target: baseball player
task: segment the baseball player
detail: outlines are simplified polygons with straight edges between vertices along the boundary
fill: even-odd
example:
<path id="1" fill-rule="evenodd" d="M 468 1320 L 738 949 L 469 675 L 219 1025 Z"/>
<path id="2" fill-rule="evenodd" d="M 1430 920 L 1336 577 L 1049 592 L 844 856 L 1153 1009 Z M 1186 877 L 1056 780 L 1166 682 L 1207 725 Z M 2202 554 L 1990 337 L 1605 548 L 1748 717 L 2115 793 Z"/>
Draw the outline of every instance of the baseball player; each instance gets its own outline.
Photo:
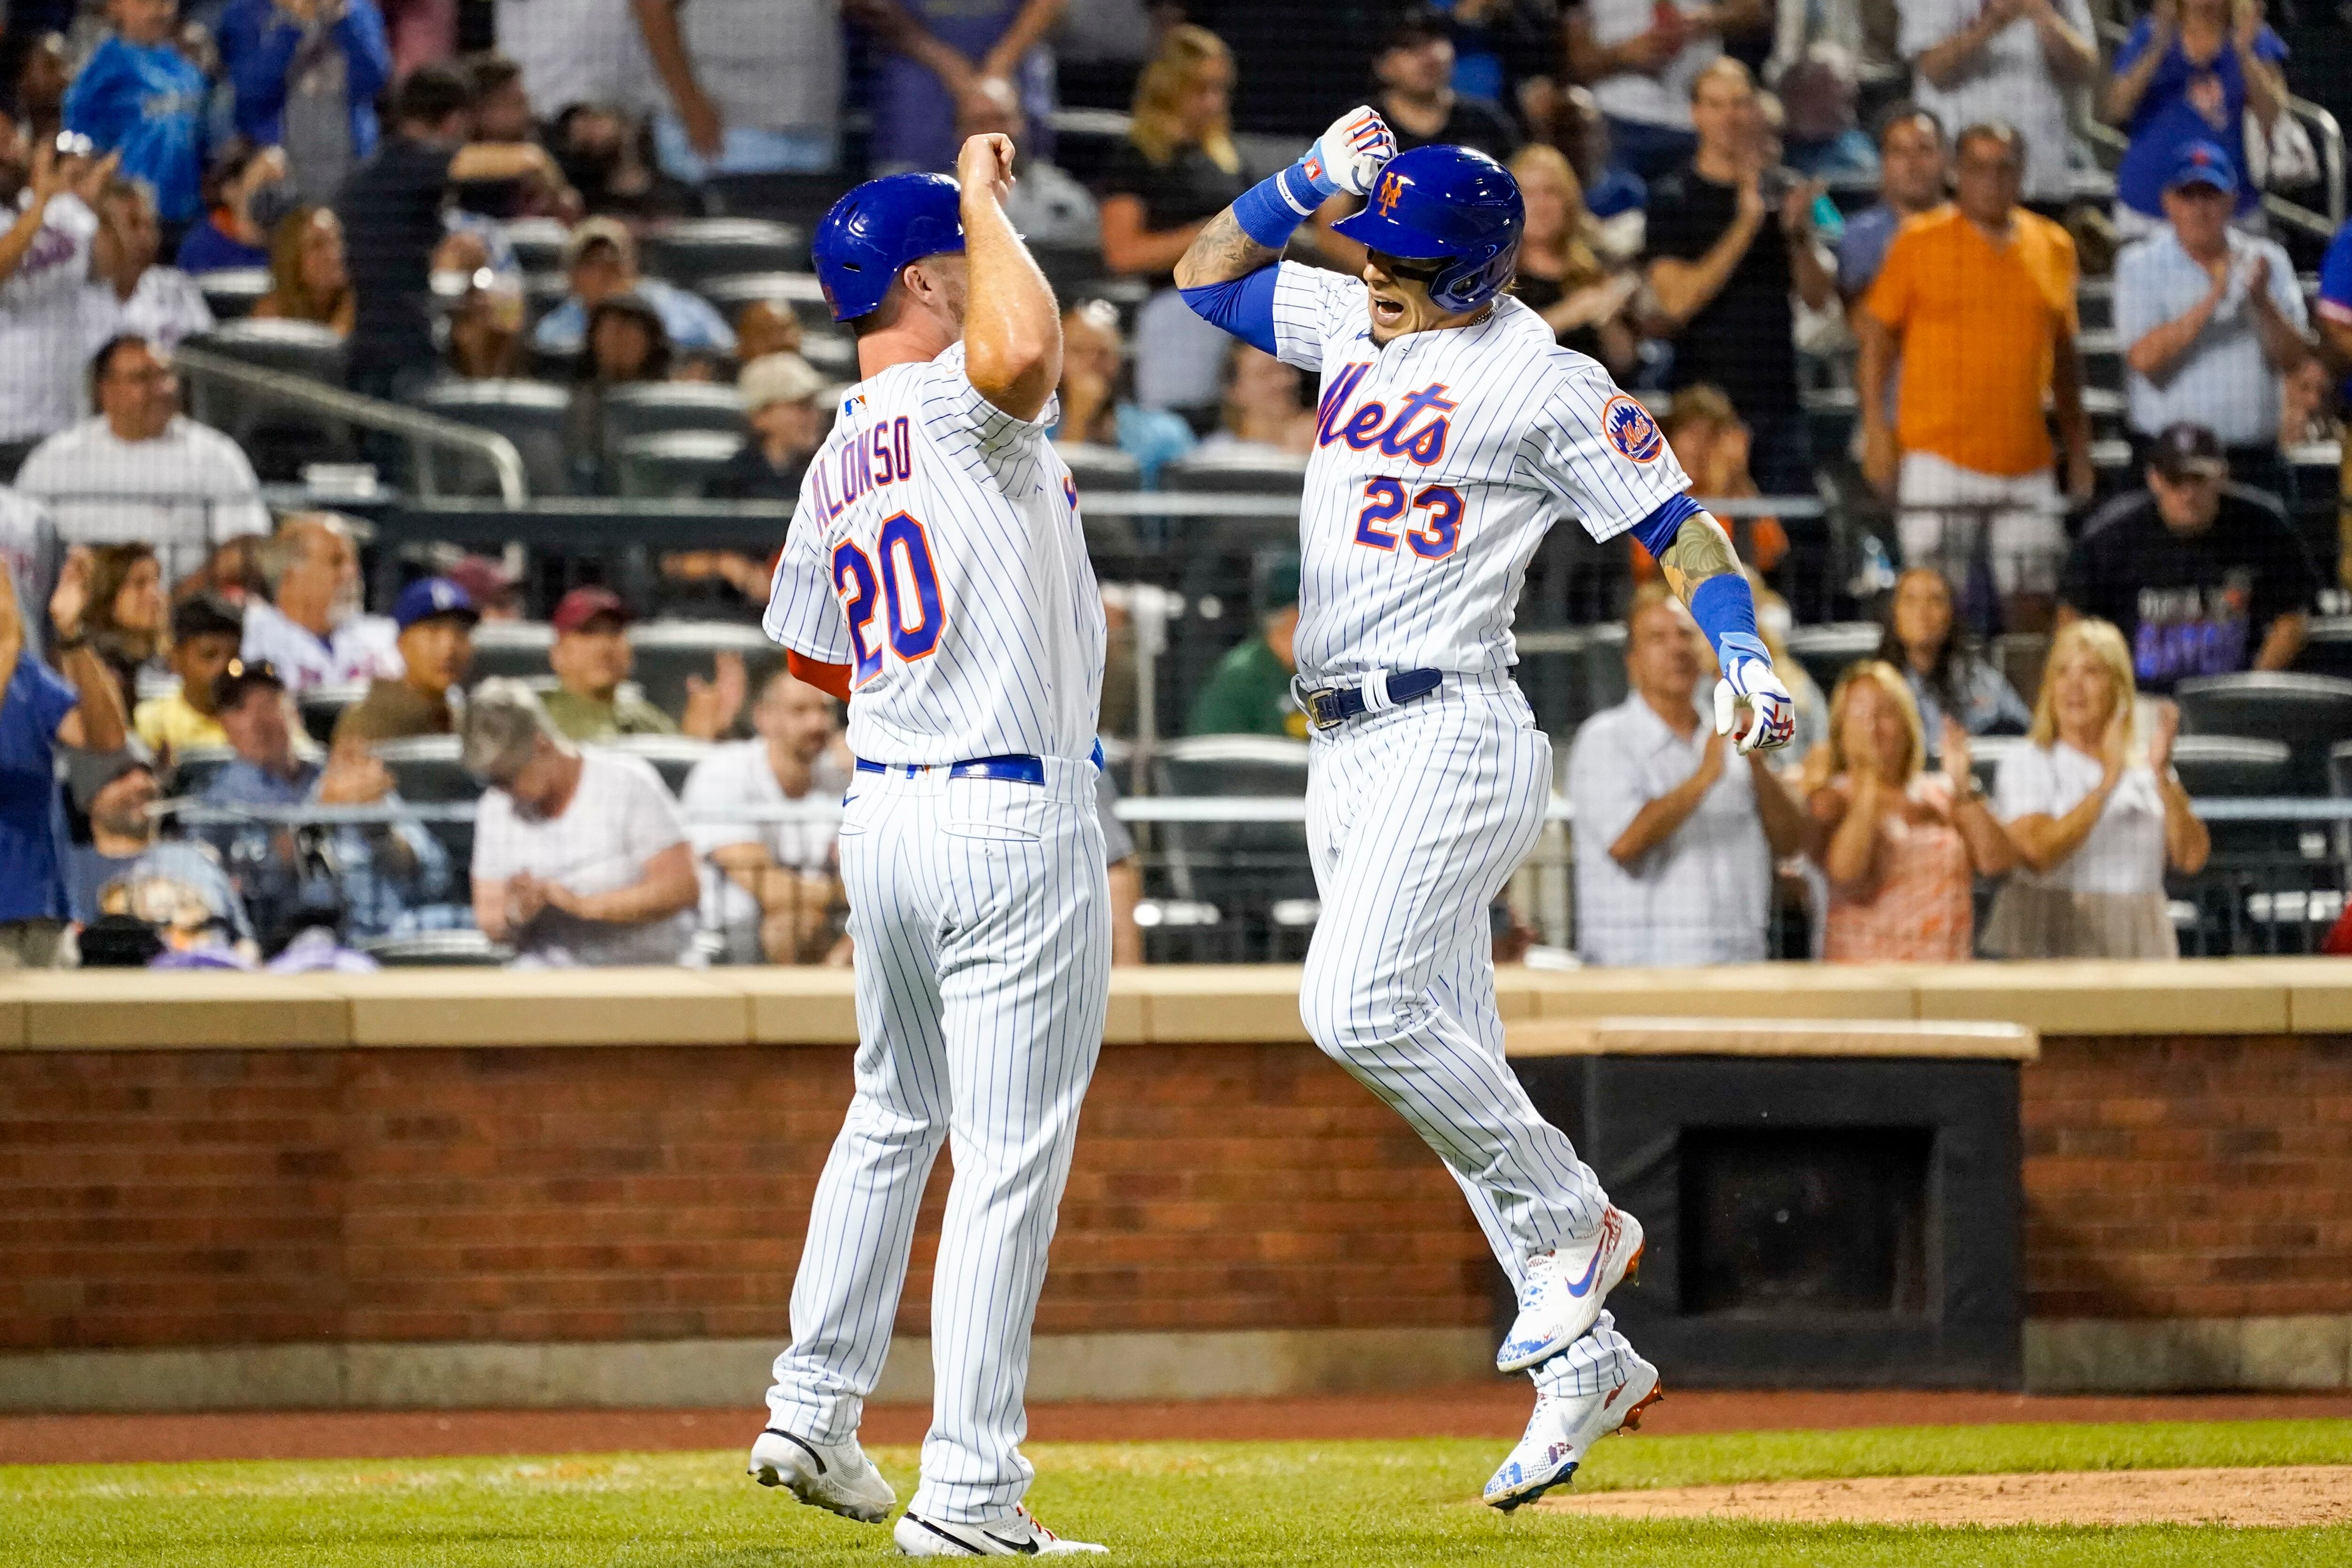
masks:
<path id="1" fill-rule="evenodd" d="M 971 1556 L 1102 1552 L 1055 1537 L 1021 1507 L 1034 1471 L 1018 1450 L 1034 1314 L 1081 1104 L 1103 1037 L 1111 939 L 1094 748 L 1106 626 L 1068 472 L 1046 439 L 1062 345 L 1052 291 L 1002 213 L 1014 153 L 1005 136 L 980 135 L 963 144 L 956 177 L 903 174 L 861 184 L 834 205 L 814 237 L 814 264 L 835 318 L 852 323 L 863 372 L 806 473 L 764 621 L 796 674 L 848 702 L 848 739 L 857 759 L 838 840 L 857 954 L 855 1097 L 820 1180 L 791 1307 L 793 1343 L 775 1362 L 770 1422 L 750 1456 L 753 1477 L 853 1520 L 882 1521 L 897 1499 L 856 1442 L 862 1406 L 885 1363 L 924 1185 L 941 1144 L 952 1138 L 954 1167 L 934 1277 L 931 1329 L 937 1394 L 919 1487 L 893 1537 L 908 1556 Z"/>
<path id="2" fill-rule="evenodd" d="M 1724 677 L 1714 696 L 1717 731 L 1732 734 L 1740 705 L 1752 710 L 1739 750 L 1787 743 L 1794 708 L 1758 635 L 1751 595 L 1726 532 L 1684 493 L 1690 483 L 1651 416 L 1588 357 L 1558 346 L 1538 314 L 1508 296 L 1525 213 L 1513 177 L 1483 153 L 1438 144 L 1399 154 L 1381 117 L 1361 108 L 1336 121 L 1304 156 L 1213 218 L 1175 268 L 1186 299 L 1202 317 L 1323 380 L 1302 516 L 1302 587 L 1294 692 L 1316 729 L 1307 796 L 1309 847 L 1324 907 L 1306 964 L 1301 1014 L 1318 1046 L 1410 1121 L 1454 1172 L 1518 1294 L 1519 1311 L 1496 1359 L 1502 1371 L 1529 1371 L 1539 1393 L 1528 1432 L 1486 1487 L 1486 1500 L 1507 1511 L 1568 1480 L 1593 1441 L 1628 1424 L 1657 1395 L 1657 1373 L 1617 1332 L 1602 1300 L 1638 1264 L 1643 1232 L 1609 1200 L 1565 1136 L 1539 1117 L 1504 1058 L 1486 907 L 1536 843 L 1552 786 L 1551 746 L 1511 679 L 1514 605 L 1529 560 L 1553 521 L 1570 511 L 1596 541 L 1633 531 L 1653 553 L 1716 647 Z M 1369 198 L 1336 228 L 1370 248 L 1360 279 L 1276 260 L 1297 223 L 1339 191 Z"/>

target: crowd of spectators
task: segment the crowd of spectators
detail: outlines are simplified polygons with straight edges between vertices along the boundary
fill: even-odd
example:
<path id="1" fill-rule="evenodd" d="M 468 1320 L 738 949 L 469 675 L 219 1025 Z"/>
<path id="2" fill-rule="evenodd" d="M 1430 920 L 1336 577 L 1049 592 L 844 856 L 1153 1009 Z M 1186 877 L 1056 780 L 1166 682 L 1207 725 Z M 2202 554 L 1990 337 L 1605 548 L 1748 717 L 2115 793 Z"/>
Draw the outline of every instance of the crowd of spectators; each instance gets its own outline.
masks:
<path id="1" fill-rule="evenodd" d="M 2352 239 L 2338 240 L 2311 305 L 2260 197 L 2310 174 L 2310 150 L 2286 104 L 2286 49 L 2255 0 L 2160 0 L 2106 59 L 2084 0 L 1902 0 L 1889 18 L 1771 0 L 1481 0 L 1381 7 L 1344 75 L 1307 62 L 1271 82 L 1258 33 L 1226 8 L 1161 6 L 1120 42 L 1066 0 L 495 0 L 489 49 L 460 54 L 455 7 L 361 0 L 106 0 L 102 20 L 16 43 L 0 161 L 0 478 L 11 773 L 65 766 L 38 812 L 14 795 L 0 848 L 26 876 L 0 914 L 20 960 L 53 958 L 70 925 L 144 919 L 170 955 L 265 956 L 322 923 L 349 942 L 470 926 L 531 962 L 845 960 L 829 816 L 845 758 L 830 699 L 724 652 L 660 706 L 634 682 L 633 605 L 595 583 L 534 595 L 551 637 L 544 679 L 470 681 L 481 621 L 517 614 L 520 584 L 478 556 L 365 602 L 362 523 L 307 506 L 272 508 L 247 449 L 184 412 L 173 353 L 218 328 L 226 274 L 267 272 L 236 310 L 339 339 L 352 389 L 392 401 L 523 377 L 562 388 L 562 485 L 637 494 L 618 409 L 666 381 L 733 385 L 741 444 L 692 481 L 711 500 L 792 502 L 847 368 L 846 341 L 788 289 L 752 299 L 661 268 L 661 230 L 779 182 L 948 166 L 962 135 L 996 131 L 1019 145 L 1014 220 L 1066 287 L 1057 441 L 1126 453 L 1148 489 L 1175 464 L 1297 465 L 1316 440 L 1313 379 L 1206 326 L 1171 287 L 1174 260 L 1261 170 L 1252 134 L 1372 101 L 1406 147 L 1452 142 L 1507 163 L 1528 201 L 1516 298 L 1653 405 L 1701 496 L 1754 505 L 1733 520 L 1741 554 L 1809 620 L 1855 602 L 1821 497 L 1865 520 L 1900 569 L 1877 584 L 1885 640 L 1826 696 L 1803 678 L 1804 742 L 1782 767 L 1731 754 L 1693 709 L 1706 656 L 1643 562 L 1622 573 L 1627 698 L 1585 721 L 1570 764 L 1580 938 L 1589 963 L 1763 957 L 1771 908 L 1803 880 L 1818 952 L 1836 960 L 2158 949 L 2162 875 L 2202 863 L 2205 843 L 2168 765 L 2179 680 L 2294 664 L 2329 571 L 2291 458 L 2317 382 L 2352 368 Z M 1181 680 L 1183 730 L 1305 738 L 1294 698 L 1297 563 L 1259 551 L 1241 641 Z M 468 837 L 395 818 L 397 746 L 440 736 L 488 790 Z M 1055 43 L 1122 86 L 1126 134 L 1084 157 L 1056 132 Z M 759 559 L 682 546 L 659 558 L 665 590 L 707 585 L 739 612 L 764 591 Z M 1991 630 L 2056 633 L 2032 704 L 1986 654 Z M 2068 116 L 2084 89 L 2127 145 L 2105 183 Z M 1302 231 L 1294 258 L 1352 270 L 1340 197 Z M 625 749 L 647 737 L 711 744 L 681 781 Z M 236 814 L 291 806 L 388 808 L 294 828 Z M 2031 734 L 1980 789 L 1971 736 Z M 345 687 L 359 692 L 313 742 L 299 703 Z M 2112 352 L 2083 315 L 2090 279 L 2111 302 Z M 208 808 L 159 835 L 154 803 L 171 794 Z M 2130 451 L 2096 468 L 2095 412 Z M 2007 879 L 1980 934 L 1969 887 Z M 367 446 L 386 484 L 406 479 L 396 448 Z M 1853 439 L 1819 414 L 1849 396 Z"/>

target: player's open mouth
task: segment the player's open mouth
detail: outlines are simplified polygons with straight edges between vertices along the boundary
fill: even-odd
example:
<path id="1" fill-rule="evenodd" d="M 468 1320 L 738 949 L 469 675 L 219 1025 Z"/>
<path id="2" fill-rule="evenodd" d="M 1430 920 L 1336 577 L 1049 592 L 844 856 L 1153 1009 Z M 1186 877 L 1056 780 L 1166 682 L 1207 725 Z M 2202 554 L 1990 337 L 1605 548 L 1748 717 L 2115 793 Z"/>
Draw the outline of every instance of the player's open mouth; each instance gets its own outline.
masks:
<path id="1" fill-rule="evenodd" d="M 1402 300 L 1388 297 L 1374 289 L 1370 294 L 1370 311 L 1374 321 L 1380 325 L 1391 327 L 1401 326 L 1406 318 L 1405 305 Z"/>

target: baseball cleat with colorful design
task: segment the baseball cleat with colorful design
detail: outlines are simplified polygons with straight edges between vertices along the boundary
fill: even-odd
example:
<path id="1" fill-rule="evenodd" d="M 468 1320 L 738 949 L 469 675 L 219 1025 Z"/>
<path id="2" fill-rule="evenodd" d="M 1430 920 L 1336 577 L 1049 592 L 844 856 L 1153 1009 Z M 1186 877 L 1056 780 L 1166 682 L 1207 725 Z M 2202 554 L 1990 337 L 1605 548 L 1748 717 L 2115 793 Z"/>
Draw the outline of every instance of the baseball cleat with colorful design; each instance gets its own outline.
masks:
<path id="1" fill-rule="evenodd" d="M 1539 1396 L 1525 1435 L 1484 1489 L 1484 1501 L 1506 1513 L 1534 1500 L 1554 1487 L 1568 1484 L 1591 1445 L 1614 1431 L 1636 1429 L 1645 1409 L 1662 1396 L 1657 1368 L 1628 1352 L 1631 1365 L 1622 1380 L 1605 1391 L 1585 1395 Z"/>
<path id="2" fill-rule="evenodd" d="M 1528 1370 L 1559 1352 L 1591 1329 L 1611 1289 L 1637 1272 L 1644 1237 L 1639 1221 L 1612 1205 L 1605 1209 L 1600 1228 L 1586 1241 L 1565 1245 L 1534 1260 L 1519 1293 L 1517 1315 L 1496 1356 L 1496 1367 L 1505 1373 Z"/>

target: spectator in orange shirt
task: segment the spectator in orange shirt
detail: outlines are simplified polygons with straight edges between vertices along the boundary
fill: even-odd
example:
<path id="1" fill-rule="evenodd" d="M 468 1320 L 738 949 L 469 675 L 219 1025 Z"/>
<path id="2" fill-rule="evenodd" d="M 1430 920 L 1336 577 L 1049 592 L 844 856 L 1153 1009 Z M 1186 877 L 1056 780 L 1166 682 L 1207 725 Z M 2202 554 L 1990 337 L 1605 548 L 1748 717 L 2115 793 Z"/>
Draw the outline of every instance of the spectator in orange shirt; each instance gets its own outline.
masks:
<path id="1" fill-rule="evenodd" d="M 1858 389 L 1866 473 L 1901 509 L 1899 532 L 1907 565 L 1937 567 L 1963 583 L 1979 549 L 1988 550 L 1993 578 L 2021 625 L 2047 613 L 2066 541 L 2043 400 L 2053 400 L 2064 447 L 2066 499 L 2080 503 L 2091 494 L 2090 430 L 2083 407 L 2074 298 L 2077 267 L 2073 241 L 2062 226 L 2017 206 L 2025 151 L 2018 132 L 2003 124 L 1969 126 L 1956 140 L 1956 201 L 1906 224 L 1854 319 L 1861 342 Z M 1900 354 L 1898 420 L 1890 425 L 1885 391 Z"/>

